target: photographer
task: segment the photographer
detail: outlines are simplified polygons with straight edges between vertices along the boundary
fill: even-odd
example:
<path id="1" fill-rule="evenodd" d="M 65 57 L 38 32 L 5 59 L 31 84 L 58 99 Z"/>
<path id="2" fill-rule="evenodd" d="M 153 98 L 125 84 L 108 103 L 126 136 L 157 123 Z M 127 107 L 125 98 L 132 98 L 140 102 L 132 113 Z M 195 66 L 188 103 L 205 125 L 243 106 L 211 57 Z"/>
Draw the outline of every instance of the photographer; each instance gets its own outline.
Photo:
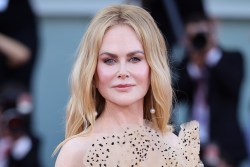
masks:
<path id="1" fill-rule="evenodd" d="M 39 148 L 39 142 L 36 138 L 29 134 L 28 130 L 27 130 L 25 115 L 20 113 L 21 112 L 14 108 L 10 108 L 2 114 L 1 120 L 1 124 L 5 133 L 0 140 L 7 140 L 9 145 L 9 149 L 6 153 L 7 159 L 7 163 L 6 167 L 40 167 L 38 152 Z"/>
<path id="2" fill-rule="evenodd" d="M 186 101 L 189 106 L 189 119 L 196 119 L 200 124 L 200 131 L 202 160 L 205 166 L 214 167 L 239 167 L 241 162 L 246 157 L 245 142 L 237 117 L 238 113 L 239 95 L 244 75 L 243 58 L 242 54 L 237 51 L 226 51 L 218 45 L 216 40 L 215 25 L 212 20 L 203 15 L 193 15 L 186 21 L 185 28 L 185 43 L 186 52 L 183 60 L 179 65 L 177 69 L 179 76 L 175 86 L 177 99 L 179 101 Z"/>

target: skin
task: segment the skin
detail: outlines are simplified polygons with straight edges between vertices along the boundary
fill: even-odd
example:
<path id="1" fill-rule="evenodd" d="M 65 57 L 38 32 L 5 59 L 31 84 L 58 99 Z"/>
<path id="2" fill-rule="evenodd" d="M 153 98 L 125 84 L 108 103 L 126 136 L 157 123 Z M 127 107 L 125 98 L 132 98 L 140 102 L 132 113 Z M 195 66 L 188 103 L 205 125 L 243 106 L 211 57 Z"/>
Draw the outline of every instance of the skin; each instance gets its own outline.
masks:
<path id="1" fill-rule="evenodd" d="M 129 123 L 142 124 L 143 122 L 143 100 L 149 88 L 150 82 L 149 83 L 150 74 L 150 70 L 144 54 L 144 51 L 142 46 L 134 31 L 128 26 L 119 25 L 113 27 L 108 31 L 104 37 L 103 42 L 99 54 L 97 67 L 96 74 L 96 86 L 100 93 L 105 99 L 106 103 L 105 108 L 101 116 L 97 121 L 97 125 L 96 129 L 100 129 L 105 130 L 98 125 L 105 123 L 107 126 L 114 126 L 114 123 L 119 124 Z M 110 122 L 111 124 L 107 125 L 107 122 Z"/>
<path id="2" fill-rule="evenodd" d="M 31 52 L 29 48 L 20 42 L 5 35 L 0 33 L 0 50 L 6 57 L 7 58 L 9 67 L 14 68 L 15 68 L 21 65 L 26 63 L 30 58 L 31 56 Z"/>
<path id="3" fill-rule="evenodd" d="M 102 45 L 99 52 L 98 60 L 95 78 L 96 87 L 105 99 L 106 103 L 105 108 L 100 117 L 96 121 L 93 133 L 86 137 L 77 137 L 70 140 L 63 146 L 57 158 L 55 167 L 83 167 L 83 158 L 87 148 L 88 142 L 90 142 L 95 135 L 102 133 L 112 133 L 116 131 L 115 127 L 125 123 L 142 124 L 143 122 L 143 99 L 148 90 L 150 82 L 149 83 L 150 70 L 145 57 L 143 48 L 134 31 L 130 27 L 126 26 L 117 25 L 108 30 L 104 36 Z"/>

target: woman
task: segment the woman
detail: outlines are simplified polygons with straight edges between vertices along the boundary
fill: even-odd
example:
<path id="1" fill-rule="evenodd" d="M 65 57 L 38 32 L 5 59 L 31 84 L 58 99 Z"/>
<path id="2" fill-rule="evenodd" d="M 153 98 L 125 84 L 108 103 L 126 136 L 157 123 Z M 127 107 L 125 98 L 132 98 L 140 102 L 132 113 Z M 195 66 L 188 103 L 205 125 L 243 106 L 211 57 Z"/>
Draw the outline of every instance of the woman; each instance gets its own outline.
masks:
<path id="1" fill-rule="evenodd" d="M 56 167 L 113 166 L 198 166 L 199 162 L 199 143 L 198 126 L 196 122 L 192 122 L 186 125 L 186 132 L 184 124 L 178 138 L 173 134 L 169 125 L 168 126 L 172 101 L 172 95 L 171 80 L 169 66 L 166 59 L 166 49 L 164 40 L 152 17 L 143 9 L 139 7 L 127 5 L 118 5 L 108 7 L 99 12 L 92 21 L 81 43 L 78 56 L 71 77 L 72 94 L 67 108 L 66 138 L 59 147 L 63 145 L 56 162 Z"/>

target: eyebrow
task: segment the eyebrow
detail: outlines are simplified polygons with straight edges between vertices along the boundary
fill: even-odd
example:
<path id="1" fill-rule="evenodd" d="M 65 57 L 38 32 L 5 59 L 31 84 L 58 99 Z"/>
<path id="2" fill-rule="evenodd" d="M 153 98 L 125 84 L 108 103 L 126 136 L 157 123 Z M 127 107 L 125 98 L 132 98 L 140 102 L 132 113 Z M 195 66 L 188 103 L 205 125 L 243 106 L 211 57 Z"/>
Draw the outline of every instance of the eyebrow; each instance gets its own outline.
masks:
<path id="1" fill-rule="evenodd" d="M 117 58 L 118 56 L 116 54 L 108 52 L 103 52 L 99 54 L 99 56 L 106 55 L 108 55 L 114 58 Z M 140 53 L 144 55 L 144 52 L 139 50 L 131 52 L 130 52 L 126 55 L 129 57 L 130 57 L 138 53 Z"/>

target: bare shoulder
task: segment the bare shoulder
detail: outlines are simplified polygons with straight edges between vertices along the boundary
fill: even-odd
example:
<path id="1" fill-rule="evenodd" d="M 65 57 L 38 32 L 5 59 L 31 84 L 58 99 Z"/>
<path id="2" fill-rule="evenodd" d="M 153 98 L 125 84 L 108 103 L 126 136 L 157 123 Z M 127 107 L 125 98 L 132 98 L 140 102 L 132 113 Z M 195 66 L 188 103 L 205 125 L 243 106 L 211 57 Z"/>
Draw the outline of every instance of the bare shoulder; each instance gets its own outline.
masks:
<path id="1" fill-rule="evenodd" d="M 55 167 L 83 167 L 83 164 L 84 156 L 89 146 L 89 144 L 87 144 L 91 141 L 91 137 L 75 137 L 66 142 L 62 147 L 60 151 L 56 160 Z"/>

